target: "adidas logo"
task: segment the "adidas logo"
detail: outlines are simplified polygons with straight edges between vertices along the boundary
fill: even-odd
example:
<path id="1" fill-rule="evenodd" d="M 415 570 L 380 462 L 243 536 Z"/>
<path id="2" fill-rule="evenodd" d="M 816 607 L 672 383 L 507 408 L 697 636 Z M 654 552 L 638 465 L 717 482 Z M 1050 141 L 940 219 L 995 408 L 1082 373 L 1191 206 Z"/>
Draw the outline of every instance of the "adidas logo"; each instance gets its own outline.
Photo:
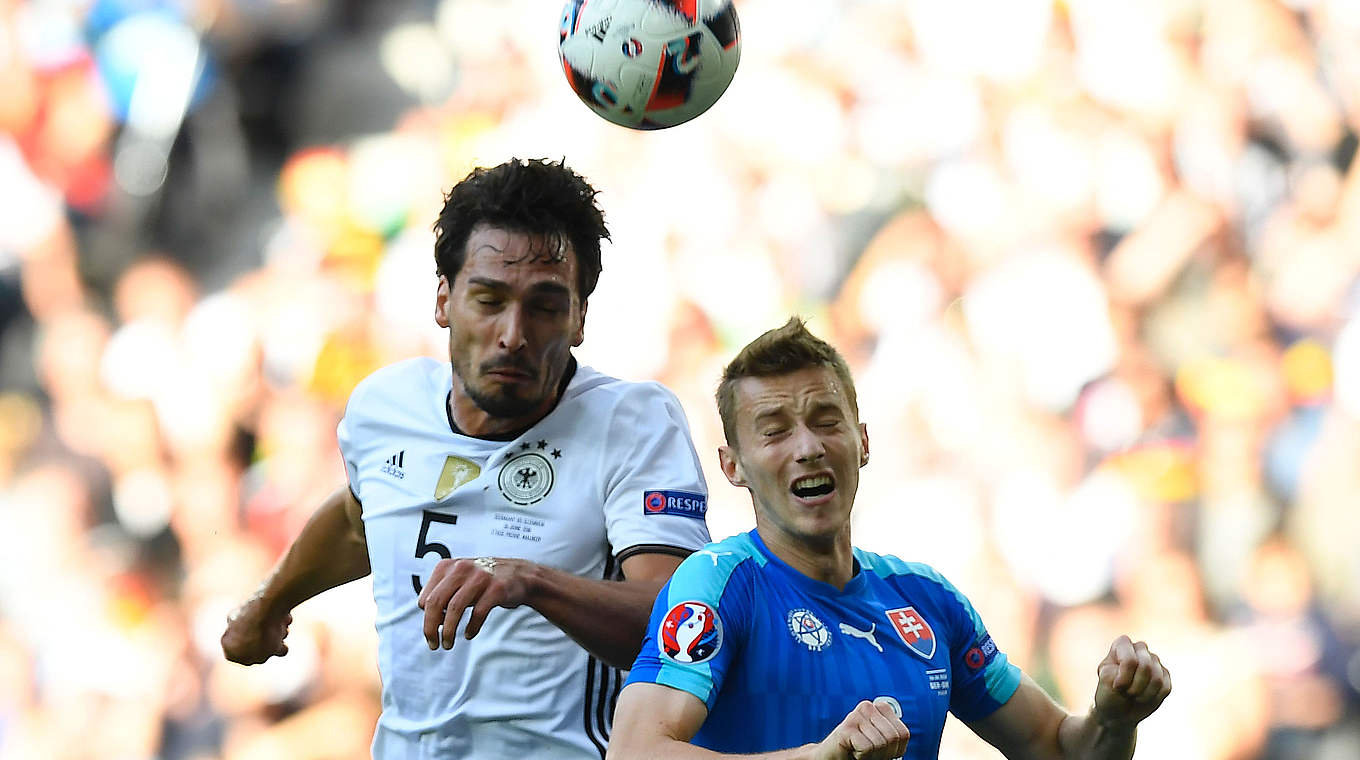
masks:
<path id="1" fill-rule="evenodd" d="M 607 16 L 586 30 L 586 34 L 595 38 L 598 42 L 603 43 L 608 31 L 612 17 Z"/>
<path id="2" fill-rule="evenodd" d="M 405 474 L 402 469 L 404 462 L 404 449 L 387 459 L 381 468 L 382 472 L 400 479 L 404 478 Z"/>

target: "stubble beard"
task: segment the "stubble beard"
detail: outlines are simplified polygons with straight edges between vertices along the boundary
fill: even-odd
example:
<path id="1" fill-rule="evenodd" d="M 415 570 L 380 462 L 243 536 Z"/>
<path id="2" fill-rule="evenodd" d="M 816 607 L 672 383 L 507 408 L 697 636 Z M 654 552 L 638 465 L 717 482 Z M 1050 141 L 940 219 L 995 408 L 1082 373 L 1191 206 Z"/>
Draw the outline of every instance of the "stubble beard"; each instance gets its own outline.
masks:
<path id="1" fill-rule="evenodd" d="M 452 371 L 456 381 L 461 384 L 463 394 L 473 402 L 482 411 L 495 418 L 512 419 L 528 414 L 540 403 L 541 399 L 524 398 L 504 391 L 496 392 L 488 392 L 473 386 L 457 362 L 451 362 Z"/>
<path id="2" fill-rule="evenodd" d="M 467 396 L 479 408 L 493 417 L 506 419 L 517 418 L 530 413 L 540 404 L 541 400 L 518 397 L 507 393 L 487 393 L 471 387 L 464 381 L 464 391 Z"/>

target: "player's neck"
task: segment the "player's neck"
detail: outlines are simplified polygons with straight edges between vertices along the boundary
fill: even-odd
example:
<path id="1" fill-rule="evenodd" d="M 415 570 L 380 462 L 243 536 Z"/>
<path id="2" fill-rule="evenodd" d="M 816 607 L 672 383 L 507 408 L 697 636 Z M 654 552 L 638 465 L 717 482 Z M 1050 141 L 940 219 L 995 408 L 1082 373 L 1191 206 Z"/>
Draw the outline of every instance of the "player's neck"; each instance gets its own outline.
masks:
<path id="1" fill-rule="evenodd" d="M 513 440 L 552 412 L 562 398 L 577 369 L 577 361 L 572 356 L 554 392 L 536 408 L 525 414 L 512 417 L 495 416 L 479 406 L 463 389 L 455 371 L 445 405 L 448 422 L 453 433 L 471 437 L 493 440 Z"/>
<path id="2" fill-rule="evenodd" d="M 805 576 L 843 590 L 854 575 L 854 560 L 848 525 L 834 536 L 823 541 L 799 536 L 792 536 L 774 526 L 762 525 L 758 523 L 758 531 L 767 548 L 786 564 Z"/>
<path id="3" fill-rule="evenodd" d="M 512 417 L 495 416 L 484 410 L 465 394 L 459 393 L 456 382 L 447 399 L 446 406 L 449 424 L 454 432 L 470 437 L 495 440 L 511 440 L 544 418 L 556 405 L 559 396 L 554 395 L 529 413 Z"/>

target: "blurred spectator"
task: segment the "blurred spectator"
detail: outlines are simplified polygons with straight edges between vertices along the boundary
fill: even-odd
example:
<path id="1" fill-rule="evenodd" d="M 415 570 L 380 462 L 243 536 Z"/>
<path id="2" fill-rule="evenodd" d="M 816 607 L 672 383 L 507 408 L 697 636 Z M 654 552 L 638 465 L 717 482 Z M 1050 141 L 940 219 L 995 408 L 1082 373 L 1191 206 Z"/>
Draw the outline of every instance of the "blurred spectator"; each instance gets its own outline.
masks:
<path id="1" fill-rule="evenodd" d="M 1264 541 L 1256 548 L 1242 583 L 1243 603 L 1229 615 L 1230 624 L 1254 645 L 1256 667 L 1260 670 L 1267 688 L 1267 743 L 1263 756 L 1285 760 L 1323 757 L 1326 746 L 1339 746 L 1330 734 L 1340 735 L 1346 713 L 1355 707 L 1359 693 L 1350 682 L 1349 664 L 1355 661 L 1358 648 L 1341 640 L 1333 622 L 1315 600 L 1310 572 L 1303 556 L 1286 538 L 1274 537 Z"/>

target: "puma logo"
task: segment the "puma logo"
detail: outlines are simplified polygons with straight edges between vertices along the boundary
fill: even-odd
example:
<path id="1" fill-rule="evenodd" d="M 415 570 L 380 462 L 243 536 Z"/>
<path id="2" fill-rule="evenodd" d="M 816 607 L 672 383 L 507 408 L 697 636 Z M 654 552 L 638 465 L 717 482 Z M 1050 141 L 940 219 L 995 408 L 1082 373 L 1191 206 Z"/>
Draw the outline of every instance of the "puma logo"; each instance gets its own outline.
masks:
<path id="1" fill-rule="evenodd" d="M 714 567 L 717 567 L 719 556 L 725 556 L 732 555 L 734 552 L 715 552 L 711 550 L 703 549 L 696 552 L 694 554 L 709 556 L 712 560 Z"/>
<path id="2" fill-rule="evenodd" d="M 841 633 L 853 637 L 865 640 L 881 653 L 884 651 L 880 644 L 876 640 L 875 634 L 876 624 L 871 624 L 871 628 L 867 631 L 860 630 L 842 622 L 838 626 Z"/>

